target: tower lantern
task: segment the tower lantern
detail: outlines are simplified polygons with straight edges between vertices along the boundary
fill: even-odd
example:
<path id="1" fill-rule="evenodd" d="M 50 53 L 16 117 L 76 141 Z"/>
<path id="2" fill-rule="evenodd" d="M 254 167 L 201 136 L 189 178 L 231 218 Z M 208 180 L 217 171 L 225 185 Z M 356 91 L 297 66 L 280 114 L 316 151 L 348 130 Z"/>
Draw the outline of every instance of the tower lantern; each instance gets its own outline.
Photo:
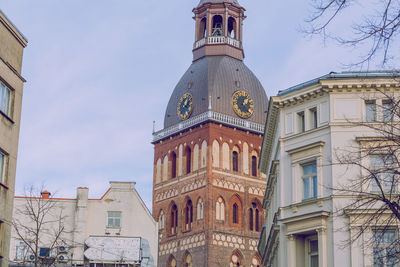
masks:
<path id="1" fill-rule="evenodd" d="M 194 19 L 196 20 L 196 35 L 193 52 L 194 56 L 194 60 L 207 56 L 218 55 L 225 54 L 241 60 L 244 58 L 242 47 L 242 23 L 245 18 L 244 14 L 245 10 L 236 0 L 212 1 L 202 0 L 198 6 L 192 10 L 195 15 Z"/>

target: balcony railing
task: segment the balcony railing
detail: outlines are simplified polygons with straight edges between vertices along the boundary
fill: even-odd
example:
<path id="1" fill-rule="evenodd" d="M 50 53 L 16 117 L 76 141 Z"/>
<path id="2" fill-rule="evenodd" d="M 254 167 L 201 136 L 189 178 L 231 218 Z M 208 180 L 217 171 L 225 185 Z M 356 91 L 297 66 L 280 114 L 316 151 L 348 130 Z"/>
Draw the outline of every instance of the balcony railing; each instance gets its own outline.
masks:
<path id="1" fill-rule="evenodd" d="M 249 121 L 237 118 L 232 117 L 228 115 L 215 112 L 211 111 L 207 111 L 185 121 L 183 121 L 178 124 L 162 130 L 153 133 L 153 141 L 154 143 L 169 137 L 178 133 L 179 132 L 200 124 L 207 121 L 211 121 L 223 124 L 229 126 L 260 134 L 264 134 L 264 125 Z"/>
<path id="2" fill-rule="evenodd" d="M 228 44 L 235 47 L 240 48 L 241 48 L 241 42 L 235 39 L 229 37 L 221 36 L 209 36 L 211 37 L 206 37 L 200 40 L 195 43 L 194 47 L 197 48 L 201 47 L 207 44 L 213 45 L 218 44 Z"/>

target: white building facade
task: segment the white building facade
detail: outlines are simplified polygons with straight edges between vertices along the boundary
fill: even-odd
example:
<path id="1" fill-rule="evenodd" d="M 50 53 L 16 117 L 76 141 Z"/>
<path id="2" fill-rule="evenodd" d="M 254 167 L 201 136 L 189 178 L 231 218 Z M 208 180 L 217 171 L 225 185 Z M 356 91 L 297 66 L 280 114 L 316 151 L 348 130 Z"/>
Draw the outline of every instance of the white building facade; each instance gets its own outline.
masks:
<path id="1" fill-rule="evenodd" d="M 77 188 L 77 195 L 76 199 L 52 198 L 47 191 L 42 192 L 42 197 L 33 199 L 28 197 L 15 197 L 14 214 L 14 220 L 20 224 L 36 229 L 31 220 L 24 214 L 28 203 L 34 203 L 31 205 L 43 205 L 47 201 L 51 201 L 53 206 L 45 218 L 46 224 L 42 227 L 37 256 L 39 257 L 56 259 L 54 263 L 77 266 L 147 266 L 157 266 L 158 244 L 158 225 L 135 189 L 135 182 L 110 182 L 110 188 L 100 199 L 88 199 L 89 188 L 83 187 Z M 20 238 L 24 233 L 24 229 L 20 229 L 20 236 L 14 227 L 12 233 L 10 255 L 11 262 L 18 264 L 24 263 L 28 265 L 33 262 L 35 256 L 25 243 L 30 237 Z M 55 239 L 56 232 L 60 233 L 60 237 Z M 57 231 L 60 226 L 64 227 L 62 231 Z"/>
<path id="2" fill-rule="evenodd" d="M 399 94 L 399 73 L 372 72 L 364 73 L 346 72 L 342 73 L 332 73 L 280 92 L 277 96 L 271 98 L 265 132 L 260 165 L 261 171 L 267 174 L 267 186 L 263 205 L 267 213 L 258 248 L 263 260 L 263 266 L 284 267 L 325 267 L 398 266 L 387 263 L 374 264 L 374 248 L 362 242 L 371 238 L 377 228 L 366 229 L 357 240 L 349 243 L 361 226 L 351 219 L 353 215 L 350 211 L 346 215 L 338 214 L 337 210 L 352 202 L 352 196 L 339 193 L 334 189 L 344 186 L 349 181 L 360 176 L 361 169 L 332 164 L 335 160 L 338 149 L 349 147 L 362 147 L 362 141 L 376 136 L 377 133 L 367 127 L 357 126 L 357 122 L 381 123 L 385 116 L 381 108 L 387 99 L 379 91 L 389 92 L 394 95 Z M 398 237 L 398 225 L 392 225 L 390 230 Z M 367 186 L 365 190 L 370 193 L 371 188 Z"/>

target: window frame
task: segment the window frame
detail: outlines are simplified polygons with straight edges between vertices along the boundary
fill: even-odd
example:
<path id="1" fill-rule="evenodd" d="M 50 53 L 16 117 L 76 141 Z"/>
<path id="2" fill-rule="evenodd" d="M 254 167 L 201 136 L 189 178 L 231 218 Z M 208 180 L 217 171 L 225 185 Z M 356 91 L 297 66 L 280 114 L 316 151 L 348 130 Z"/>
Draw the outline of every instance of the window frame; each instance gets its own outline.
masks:
<path id="1" fill-rule="evenodd" d="M 313 199 L 317 199 L 318 197 L 318 169 L 317 160 L 313 159 L 315 160 L 305 162 L 301 164 L 300 164 L 302 172 L 302 176 L 301 176 L 303 188 L 303 201 L 311 200 Z M 315 172 L 309 174 L 305 174 L 304 168 L 307 166 L 314 165 L 315 163 Z M 307 198 L 306 193 L 305 189 L 306 185 L 305 183 L 306 179 L 309 180 L 309 186 L 308 191 L 309 189 L 309 195 Z"/>
<path id="2" fill-rule="evenodd" d="M 115 228 L 117 229 L 122 228 L 122 212 L 120 211 L 107 211 L 107 228 Z M 119 218 L 115 217 L 117 216 L 110 216 L 112 213 L 117 214 L 119 214 Z M 119 219 L 119 226 L 115 223 L 117 219 Z M 113 222 L 110 226 L 110 219 L 112 219 Z"/>
<path id="3" fill-rule="evenodd" d="M 0 184 L 6 187 L 8 180 L 7 182 L 8 164 L 8 156 L 10 155 L 0 148 Z"/>
<path id="4" fill-rule="evenodd" d="M 10 119 L 11 117 L 12 112 L 13 97 L 13 93 L 14 89 L 7 84 L 4 80 L 0 78 L 0 114 L 2 114 L 6 116 L 6 117 Z M 8 92 L 6 107 L 7 107 L 7 110 L 3 110 L 4 100 L 3 98 L 5 94 L 5 92 Z M 5 89 L 3 92 L 3 88 Z"/>
<path id="5" fill-rule="evenodd" d="M 304 110 L 302 111 L 300 111 L 296 113 L 297 117 L 297 133 L 304 133 L 306 131 L 305 118 L 305 114 Z"/>
<path id="6" fill-rule="evenodd" d="M 309 119 L 310 129 L 317 129 L 318 127 L 318 111 L 317 107 L 314 107 L 309 109 L 310 121 Z"/>
<path id="7" fill-rule="evenodd" d="M 382 109 L 381 107 L 382 115 L 382 121 L 385 122 L 393 122 L 394 116 L 394 115 L 392 111 L 393 107 L 393 102 L 390 100 L 385 99 L 383 100 L 382 101 Z M 389 113 L 386 112 L 390 111 L 389 112 Z M 388 117 L 389 115 L 389 119 Z"/>
<path id="8" fill-rule="evenodd" d="M 373 229 L 373 247 L 372 245 L 373 266 L 375 267 L 377 266 L 382 267 L 393 266 L 391 265 L 387 265 L 387 253 L 389 252 L 385 251 L 394 243 L 384 243 L 385 240 L 381 239 L 385 239 L 384 235 L 389 232 L 393 232 L 394 233 L 393 242 L 399 238 L 399 233 L 398 229 L 392 228 L 385 229 L 381 229 L 377 228 L 378 229 Z M 382 256 L 382 257 L 378 263 L 375 262 L 376 258 L 375 259 L 376 249 L 377 248 L 379 249 L 378 253 L 384 252 L 386 255 Z M 375 235 L 378 231 L 379 232 L 383 233 L 383 235 L 379 241 L 384 241 L 376 244 L 376 239 Z M 397 258 L 395 258 L 396 262 Z"/>
<path id="9" fill-rule="evenodd" d="M 376 154 L 370 154 L 369 157 L 370 171 L 374 174 L 370 174 L 376 176 L 380 181 L 382 188 L 384 192 L 390 194 L 390 193 L 394 194 L 398 192 L 398 188 L 399 184 L 395 184 L 392 191 L 391 190 L 392 183 L 390 184 L 390 188 L 386 188 L 385 185 L 385 179 L 381 176 L 390 175 L 395 175 L 394 173 L 386 172 L 381 172 L 384 170 L 388 167 L 390 168 L 382 158 L 386 156 L 389 157 L 395 157 L 394 155 Z M 370 192 L 377 193 L 381 193 L 381 191 L 376 183 L 375 177 L 371 177 L 372 181 L 371 180 L 371 185 Z M 383 164 L 379 166 L 374 166 L 372 162 L 373 157 L 374 158 L 381 160 Z M 396 179 L 391 178 L 391 182 L 392 181 Z"/>
<path id="10" fill-rule="evenodd" d="M 368 122 L 376 122 L 377 120 L 377 105 L 376 100 L 365 100 L 365 121 Z M 369 116 L 370 112 L 372 112 L 373 118 Z M 373 106 L 372 107 L 372 109 L 369 109 L 369 105 Z"/>

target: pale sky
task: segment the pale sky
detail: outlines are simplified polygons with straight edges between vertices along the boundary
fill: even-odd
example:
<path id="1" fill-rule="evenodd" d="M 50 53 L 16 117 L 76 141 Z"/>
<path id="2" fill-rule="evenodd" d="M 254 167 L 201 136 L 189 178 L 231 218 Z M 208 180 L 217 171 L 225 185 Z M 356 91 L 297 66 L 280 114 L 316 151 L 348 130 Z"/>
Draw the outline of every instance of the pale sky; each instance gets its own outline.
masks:
<path id="1" fill-rule="evenodd" d="M 23 195 L 24 185 L 45 183 L 47 189 L 61 197 L 75 197 L 76 186 L 88 186 L 90 197 L 99 197 L 107 190 L 109 181 L 135 181 L 137 189 L 146 203 L 151 208 L 153 169 L 152 121 L 156 119 L 156 130 L 162 129 L 165 109 L 174 87 L 191 63 L 194 38 L 194 27 L 192 8 L 198 4 L 199 0 L 143 0 L 0 0 L 0 8 L 27 38 L 29 43 L 24 53 L 23 75 L 27 80 L 24 90 L 16 185 L 16 194 Z M 309 14 L 310 0 L 273 1 L 269 0 L 240 0 L 241 4 L 247 9 L 244 25 L 244 36 L 245 62 L 260 80 L 269 96 L 275 95 L 278 91 L 334 71 L 345 71 L 343 64 L 358 60 L 359 51 L 340 47 L 331 42 L 324 43 L 321 38 L 309 38 L 299 31 Z M 346 20 L 342 20 L 332 29 L 340 31 L 345 27 Z M 357 14 L 345 14 L 349 20 L 357 19 Z"/>

